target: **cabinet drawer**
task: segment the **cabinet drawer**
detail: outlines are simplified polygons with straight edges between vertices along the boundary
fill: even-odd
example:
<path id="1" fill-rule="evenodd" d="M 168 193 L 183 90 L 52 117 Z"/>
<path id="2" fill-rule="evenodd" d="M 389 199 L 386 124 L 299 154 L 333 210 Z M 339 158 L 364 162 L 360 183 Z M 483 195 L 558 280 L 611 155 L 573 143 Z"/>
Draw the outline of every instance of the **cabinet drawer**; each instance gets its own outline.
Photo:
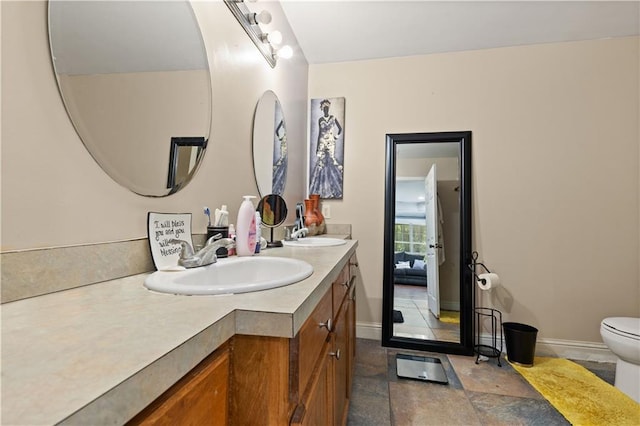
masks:
<path id="1" fill-rule="evenodd" d="M 332 292 L 328 290 L 300 330 L 299 335 L 298 366 L 299 364 L 299 388 L 300 392 L 304 391 L 307 385 L 323 346 L 329 335 L 330 329 L 327 325 L 333 326 L 332 299 Z"/>
<path id="2" fill-rule="evenodd" d="M 341 271 L 337 279 L 333 282 L 332 287 L 332 298 L 334 322 L 339 312 L 340 307 L 346 295 L 349 288 L 350 272 L 348 263 Z"/>
<path id="3" fill-rule="evenodd" d="M 128 423 L 127 426 L 157 426 L 183 424 L 203 425 L 207 424 L 216 425 L 223 425 L 228 423 L 228 401 L 230 356 L 228 347 L 226 344 L 223 348 L 219 349 L 203 361 L 165 393 Z"/>

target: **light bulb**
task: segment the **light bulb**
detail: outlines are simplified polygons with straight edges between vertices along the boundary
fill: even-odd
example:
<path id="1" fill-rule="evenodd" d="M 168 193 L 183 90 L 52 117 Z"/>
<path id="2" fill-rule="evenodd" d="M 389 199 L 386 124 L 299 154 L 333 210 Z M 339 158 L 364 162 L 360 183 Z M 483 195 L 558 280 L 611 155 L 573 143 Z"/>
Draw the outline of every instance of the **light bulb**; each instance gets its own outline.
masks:
<path id="1" fill-rule="evenodd" d="M 270 23 L 272 19 L 271 15 L 268 11 L 264 10 L 257 14 L 255 13 L 250 13 L 246 16 L 250 24 L 255 25 L 261 23 L 266 25 Z"/>
<path id="2" fill-rule="evenodd" d="M 281 32 L 280 32 L 276 30 L 271 32 L 267 34 L 267 40 L 273 45 L 278 45 L 282 43 L 283 38 Z"/>
<path id="3" fill-rule="evenodd" d="M 277 56 L 280 58 L 286 59 L 290 59 L 293 55 L 293 50 L 290 46 L 286 45 L 285 45 L 277 51 Z"/>

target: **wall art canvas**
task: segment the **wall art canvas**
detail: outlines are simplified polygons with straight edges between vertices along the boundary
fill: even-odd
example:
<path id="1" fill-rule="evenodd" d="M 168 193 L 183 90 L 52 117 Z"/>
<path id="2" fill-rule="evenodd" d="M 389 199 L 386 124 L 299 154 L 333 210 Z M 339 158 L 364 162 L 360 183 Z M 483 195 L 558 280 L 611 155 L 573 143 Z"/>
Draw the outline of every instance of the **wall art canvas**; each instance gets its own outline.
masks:
<path id="1" fill-rule="evenodd" d="M 343 199 L 344 157 L 344 137 L 345 97 L 339 98 L 326 98 L 312 99 L 310 107 L 310 135 L 309 168 L 309 194 L 319 194 L 322 199 Z"/>

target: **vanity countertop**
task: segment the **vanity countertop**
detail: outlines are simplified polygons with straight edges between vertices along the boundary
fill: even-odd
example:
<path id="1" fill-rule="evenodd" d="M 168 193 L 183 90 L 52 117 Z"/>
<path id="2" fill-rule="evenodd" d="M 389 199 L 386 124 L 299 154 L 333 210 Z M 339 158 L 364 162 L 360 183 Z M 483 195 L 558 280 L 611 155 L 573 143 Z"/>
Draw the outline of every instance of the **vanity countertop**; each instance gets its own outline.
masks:
<path id="1" fill-rule="evenodd" d="M 8 303 L 2 305 L 2 424 L 122 424 L 142 409 L 235 333 L 293 338 L 357 247 L 357 240 L 348 240 L 346 245 L 323 248 L 276 248 L 263 251 L 259 256 L 276 256 L 296 258 L 309 262 L 315 271 L 309 278 L 291 285 L 266 291 L 234 295 L 206 296 L 180 296 L 151 292 L 142 285 L 147 273 Z"/>

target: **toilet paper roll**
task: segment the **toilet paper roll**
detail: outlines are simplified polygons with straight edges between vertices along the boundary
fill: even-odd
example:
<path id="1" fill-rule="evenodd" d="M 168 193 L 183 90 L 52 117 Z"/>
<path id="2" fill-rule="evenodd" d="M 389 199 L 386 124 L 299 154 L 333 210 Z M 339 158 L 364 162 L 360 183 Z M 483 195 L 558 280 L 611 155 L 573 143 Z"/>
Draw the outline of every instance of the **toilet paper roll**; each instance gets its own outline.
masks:
<path id="1" fill-rule="evenodd" d="M 477 283 L 478 287 L 482 290 L 489 290 L 500 285 L 500 279 L 498 275 L 494 273 L 484 273 L 479 275 Z"/>

